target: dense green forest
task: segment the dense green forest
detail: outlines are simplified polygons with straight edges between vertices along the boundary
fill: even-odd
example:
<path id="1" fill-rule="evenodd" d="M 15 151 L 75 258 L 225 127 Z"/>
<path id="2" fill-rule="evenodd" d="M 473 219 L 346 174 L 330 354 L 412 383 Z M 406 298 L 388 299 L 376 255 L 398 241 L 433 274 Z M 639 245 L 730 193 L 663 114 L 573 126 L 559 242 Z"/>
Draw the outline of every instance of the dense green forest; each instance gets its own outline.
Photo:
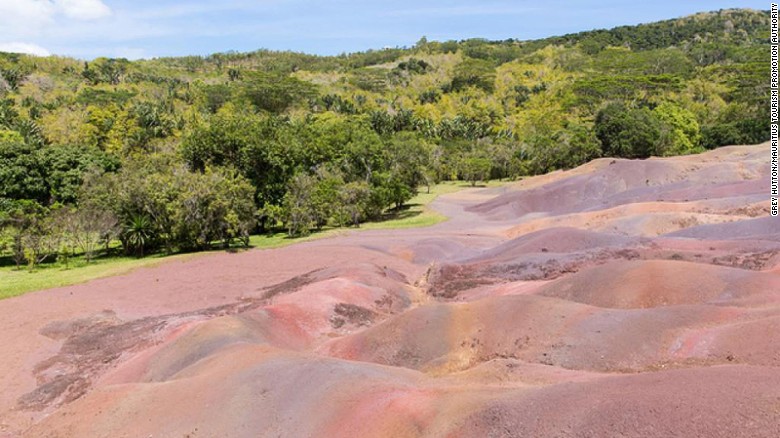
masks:
<path id="1" fill-rule="evenodd" d="M 447 180 L 479 181 L 512 178 L 576 166 L 594 158 L 608 156 L 635 158 L 693 153 L 729 144 L 753 144 L 769 139 L 766 118 L 769 12 L 724 10 L 650 24 L 580 33 L 533 41 L 490 41 L 478 39 L 438 42 L 421 39 L 415 46 L 325 57 L 289 52 L 257 51 L 135 61 L 101 58 L 90 61 L 0 53 L 0 253 L 18 265 L 33 265 L 79 251 L 88 259 L 102 254 L 118 241 L 124 252 L 140 256 L 156 251 L 178 252 L 246 242 L 250 234 L 283 230 L 296 236 L 327 226 L 355 226 L 404 205 L 419 189 Z"/>

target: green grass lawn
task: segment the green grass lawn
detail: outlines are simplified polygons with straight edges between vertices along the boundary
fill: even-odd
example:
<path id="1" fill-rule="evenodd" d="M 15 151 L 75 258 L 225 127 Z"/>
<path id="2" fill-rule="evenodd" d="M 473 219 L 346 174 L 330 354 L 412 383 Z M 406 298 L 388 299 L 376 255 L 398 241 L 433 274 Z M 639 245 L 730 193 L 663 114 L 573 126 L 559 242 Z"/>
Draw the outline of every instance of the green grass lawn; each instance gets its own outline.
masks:
<path id="1" fill-rule="evenodd" d="M 8 298 L 32 291 L 70 285 L 85 282 L 93 279 L 123 274 L 139 267 L 156 265 L 164 261 L 187 257 L 189 254 L 167 256 L 163 255 L 154 255 L 139 259 L 134 257 L 113 257 L 98 259 L 88 264 L 81 257 L 72 261 L 67 269 L 59 263 L 46 264 L 42 265 L 31 272 L 24 268 L 18 270 L 11 266 L 0 267 L 0 299 Z"/>
<path id="2" fill-rule="evenodd" d="M 165 261 L 190 257 L 201 253 L 171 255 L 157 254 L 141 258 L 122 256 L 109 257 L 98 259 L 88 264 L 80 257 L 73 258 L 68 269 L 59 263 L 44 264 L 31 273 L 25 268 L 18 270 L 11 266 L 0 266 L 0 300 L 33 291 L 82 283 L 99 278 L 123 274 L 140 267 L 152 266 Z M 361 224 L 360 230 L 393 229 L 409 228 L 430 226 L 444 221 L 448 218 L 432 210 L 427 206 L 440 195 L 459 191 L 471 186 L 462 182 L 447 182 L 432 187 L 429 194 L 424 187 L 402 210 L 388 212 L 382 221 Z M 250 248 L 276 248 L 296 243 L 338 235 L 358 228 L 326 228 L 308 236 L 291 238 L 285 233 L 278 233 L 270 235 L 253 235 L 250 239 Z M 496 182 L 488 185 L 495 186 Z"/>

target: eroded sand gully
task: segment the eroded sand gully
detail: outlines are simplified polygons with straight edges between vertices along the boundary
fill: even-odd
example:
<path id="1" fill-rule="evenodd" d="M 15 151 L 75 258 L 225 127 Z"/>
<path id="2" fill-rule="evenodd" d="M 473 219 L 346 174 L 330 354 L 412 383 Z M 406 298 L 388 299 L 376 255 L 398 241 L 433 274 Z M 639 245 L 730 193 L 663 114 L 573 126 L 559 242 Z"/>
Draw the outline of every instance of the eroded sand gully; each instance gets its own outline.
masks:
<path id="1" fill-rule="evenodd" d="M 558 172 L 500 188 L 470 189 L 438 199 L 433 206 L 452 219 L 429 229 L 359 232 L 274 250 L 200 256 L 81 285 L 38 292 L 0 302 L 0 370 L 0 437 L 575 437 L 780 437 L 780 222 L 767 216 L 768 145 L 725 148 L 697 156 L 637 161 L 602 159 L 568 172 Z"/>

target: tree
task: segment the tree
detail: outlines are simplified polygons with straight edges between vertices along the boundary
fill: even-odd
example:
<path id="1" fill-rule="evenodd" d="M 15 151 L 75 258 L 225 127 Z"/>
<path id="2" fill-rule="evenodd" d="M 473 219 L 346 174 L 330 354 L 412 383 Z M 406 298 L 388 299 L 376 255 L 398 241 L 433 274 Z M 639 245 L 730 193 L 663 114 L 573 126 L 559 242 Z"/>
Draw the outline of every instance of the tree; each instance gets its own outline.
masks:
<path id="1" fill-rule="evenodd" d="M 601 142 L 604 155 L 628 158 L 646 158 L 652 155 L 657 155 L 662 133 L 662 124 L 652 111 L 646 108 L 629 108 L 622 104 L 613 103 L 601 110 L 596 117 L 595 126 L 596 135 Z"/>
<path id="2" fill-rule="evenodd" d="M 280 222 L 282 223 L 282 227 L 284 228 L 285 212 L 283 206 L 272 204 L 266 204 L 258 210 L 256 216 L 258 221 L 259 231 L 262 232 L 268 231 L 269 233 L 274 231 Z"/>
<path id="3" fill-rule="evenodd" d="M 561 129 L 550 133 L 538 133 L 527 138 L 523 141 L 517 155 L 520 160 L 521 168 L 524 173 L 534 175 L 541 174 L 559 169 L 571 168 L 585 163 L 590 160 L 601 156 L 601 145 L 591 129 L 575 120 L 566 120 Z"/>
<path id="4" fill-rule="evenodd" d="M 338 203 L 336 204 L 334 213 L 337 223 L 342 226 L 350 224 L 359 227 L 360 223 L 366 218 L 366 212 L 371 192 L 370 187 L 364 182 L 351 182 L 340 187 L 338 195 Z"/>
<path id="5" fill-rule="evenodd" d="M 110 211 L 88 208 L 73 209 L 63 209 L 61 219 L 65 234 L 73 242 L 74 246 L 81 250 L 87 263 L 90 263 L 94 258 L 102 243 L 109 241 L 119 233 L 119 222 L 115 215 Z"/>
<path id="6" fill-rule="evenodd" d="M 63 238 L 63 233 L 60 225 L 53 216 L 49 215 L 47 209 L 37 209 L 26 217 L 27 224 L 21 231 L 21 245 L 24 254 L 24 258 L 27 262 L 30 270 L 33 270 L 47 259 L 58 254 L 60 245 Z"/>
<path id="7" fill-rule="evenodd" d="M 200 105 L 210 113 L 214 114 L 215 113 L 231 100 L 234 92 L 234 87 L 227 84 L 215 84 L 211 85 L 202 85 L 198 88 L 200 92 Z"/>
<path id="8" fill-rule="evenodd" d="M 299 80 L 293 77 L 269 74 L 261 72 L 247 72 L 242 75 L 243 79 L 239 86 L 241 96 L 258 110 L 266 111 L 277 114 L 285 111 L 293 105 L 304 101 L 315 94 L 314 85 Z"/>
<path id="9" fill-rule="evenodd" d="M 119 167 L 119 160 L 114 156 L 106 153 L 94 147 L 62 145 L 43 148 L 39 154 L 40 165 L 45 169 L 44 178 L 47 182 L 49 190 L 48 196 L 52 202 L 59 202 L 67 204 L 72 204 L 76 202 L 78 193 L 86 173 L 92 171 L 100 173 L 116 171 Z"/>
<path id="10" fill-rule="evenodd" d="M 225 246 L 229 246 L 233 239 L 239 239 L 245 247 L 249 246 L 249 238 L 251 233 L 256 226 L 254 195 L 254 189 L 249 181 L 237 173 L 230 170 L 218 173 L 216 186 L 218 197 L 226 206 L 226 212 L 223 217 L 221 228 L 221 238 Z"/>
<path id="11" fill-rule="evenodd" d="M 47 209 L 34 201 L 28 200 L 21 200 L 15 201 L 6 199 L 3 203 L 3 211 L 0 217 L 3 229 L 12 251 L 13 258 L 18 270 L 24 262 L 29 261 L 33 264 L 37 263 L 37 257 L 33 257 L 29 247 L 30 240 L 28 236 L 38 233 L 38 229 L 43 228 L 41 225 L 48 213 Z M 0 201 L 4 201 L 1 197 Z"/>
<path id="12" fill-rule="evenodd" d="M 288 232 L 289 236 L 308 235 L 316 222 L 316 217 L 311 207 L 311 197 L 316 185 L 316 181 L 314 177 L 304 174 L 297 174 L 289 181 L 288 191 L 283 200 L 283 205 Z"/>
<path id="13" fill-rule="evenodd" d="M 138 102 L 133 107 L 132 111 L 137 123 L 141 133 L 138 137 L 139 142 L 144 144 L 151 139 L 168 137 L 173 134 L 175 125 L 174 121 L 170 115 L 168 110 L 163 104 L 154 102 Z"/>
<path id="14" fill-rule="evenodd" d="M 139 214 L 135 214 L 129 218 L 124 225 L 123 234 L 123 240 L 129 250 L 133 252 L 139 257 L 143 257 L 145 248 L 149 246 L 154 235 L 153 226 L 152 222 L 147 215 Z"/>
<path id="15" fill-rule="evenodd" d="M 310 206 L 315 224 L 318 230 L 325 226 L 334 214 L 335 208 L 339 200 L 339 190 L 344 184 L 342 175 L 338 172 L 325 169 L 318 169 L 316 176 L 317 180 L 311 195 Z"/>
<path id="16" fill-rule="evenodd" d="M 206 249 L 215 241 L 221 241 L 227 248 L 235 238 L 248 245 L 249 234 L 255 224 L 254 214 L 253 189 L 248 181 L 233 171 L 225 171 L 218 169 L 207 168 L 205 173 L 177 172 L 174 183 L 177 188 L 172 207 L 173 236 L 180 248 L 189 249 Z"/>
<path id="17" fill-rule="evenodd" d="M 342 168 L 348 180 L 359 179 L 371 182 L 374 172 L 381 171 L 384 167 L 383 145 L 380 136 L 368 127 L 364 120 L 360 119 L 355 121 L 350 121 L 346 123 L 348 140 L 340 149 Z"/>
<path id="18" fill-rule="evenodd" d="M 34 200 L 42 204 L 48 204 L 50 200 L 46 177 L 47 170 L 40 158 L 40 149 L 25 142 L 21 135 L 14 131 L 0 131 L 0 198 L 6 198 L 19 200 L 24 199 Z"/>
<path id="19" fill-rule="evenodd" d="M 295 142 L 301 140 L 291 137 L 288 132 L 294 128 L 282 124 L 272 117 L 259 116 L 242 112 L 232 105 L 226 105 L 219 113 L 192 127 L 185 137 L 181 147 L 181 154 L 191 170 L 203 172 L 207 166 L 219 167 L 223 166 L 235 168 L 254 185 L 257 205 L 263 205 L 267 203 L 279 205 L 285 193 L 288 181 L 295 170 L 295 165 L 300 163 L 304 158 L 300 156 Z"/>
<path id="20" fill-rule="evenodd" d="M 0 196 L 12 199 L 32 199 L 44 205 L 48 205 L 56 202 L 69 203 L 75 202 L 78 190 L 82 182 L 83 174 L 92 169 L 102 172 L 116 170 L 119 164 L 117 159 L 93 147 L 69 146 L 43 146 L 27 143 L 16 131 L 0 131 Z"/>
<path id="21" fill-rule="evenodd" d="M 658 119 L 662 122 L 662 130 L 661 143 L 658 148 L 658 154 L 666 156 L 688 154 L 702 152 L 703 148 L 700 145 L 701 137 L 699 125 L 694 114 L 687 110 L 669 102 L 664 102 L 655 108 L 653 112 Z"/>
<path id="22" fill-rule="evenodd" d="M 483 156 L 479 153 L 472 152 L 463 157 L 459 167 L 461 176 L 465 180 L 470 182 L 472 186 L 476 186 L 477 181 L 485 181 L 489 179 L 491 169 L 492 165 L 490 159 Z"/>
<path id="23" fill-rule="evenodd" d="M 453 91 L 458 91 L 470 86 L 478 88 L 488 92 L 492 92 L 494 88 L 495 75 L 495 71 L 493 66 L 490 62 L 479 59 L 467 58 L 456 66 L 453 78 L 449 88 Z"/>
<path id="24" fill-rule="evenodd" d="M 88 82 L 94 85 L 104 82 L 113 85 L 118 85 L 121 81 L 131 63 L 126 59 L 97 58 L 91 63 L 85 63 L 84 69 L 82 75 Z"/>
<path id="25" fill-rule="evenodd" d="M 426 176 L 426 171 L 430 164 L 433 147 L 419 138 L 416 134 L 409 132 L 404 132 L 396 134 L 392 137 L 385 148 L 387 166 L 393 179 L 406 186 L 406 188 L 412 195 L 416 193 L 418 186 L 428 183 Z"/>

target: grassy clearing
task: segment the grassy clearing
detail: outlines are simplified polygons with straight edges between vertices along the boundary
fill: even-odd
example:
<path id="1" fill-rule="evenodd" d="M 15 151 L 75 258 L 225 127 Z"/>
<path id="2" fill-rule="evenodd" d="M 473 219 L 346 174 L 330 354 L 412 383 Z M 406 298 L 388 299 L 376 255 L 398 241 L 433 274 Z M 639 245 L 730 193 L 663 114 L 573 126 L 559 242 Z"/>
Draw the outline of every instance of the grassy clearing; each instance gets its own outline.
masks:
<path id="1" fill-rule="evenodd" d="M 424 188 L 399 211 L 393 211 L 389 212 L 384 220 L 376 222 L 370 222 L 361 225 L 361 229 L 397 229 L 423 227 L 431 226 L 447 220 L 447 217 L 428 208 L 428 205 L 440 195 L 456 192 L 468 187 L 465 183 L 446 182 L 431 187 L 429 194 Z"/>
<path id="2" fill-rule="evenodd" d="M 0 299 L 8 298 L 33 291 L 82 283 L 99 278 L 124 274 L 136 268 L 152 266 L 166 261 L 190 257 L 203 253 L 173 255 L 157 254 L 140 259 L 134 257 L 120 256 L 101 258 L 88 264 L 80 257 L 73 257 L 67 269 L 59 263 L 43 264 L 32 273 L 25 269 L 17 270 L 12 266 L 0 266 Z M 424 188 L 401 211 L 389 211 L 382 221 L 362 224 L 360 230 L 398 229 L 431 226 L 447 220 L 447 217 L 432 210 L 427 206 L 439 196 L 459 191 L 471 186 L 461 182 L 447 182 L 432 187 L 429 194 Z M 339 235 L 356 228 L 326 228 L 305 237 L 291 238 L 285 233 L 278 233 L 271 235 L 255 235 L 250 238 L 251 248 L 267 249 L 281 247 L 296 243 Z M 498 184 L 492 183 L 488 186 L 494 186 Z"/>

